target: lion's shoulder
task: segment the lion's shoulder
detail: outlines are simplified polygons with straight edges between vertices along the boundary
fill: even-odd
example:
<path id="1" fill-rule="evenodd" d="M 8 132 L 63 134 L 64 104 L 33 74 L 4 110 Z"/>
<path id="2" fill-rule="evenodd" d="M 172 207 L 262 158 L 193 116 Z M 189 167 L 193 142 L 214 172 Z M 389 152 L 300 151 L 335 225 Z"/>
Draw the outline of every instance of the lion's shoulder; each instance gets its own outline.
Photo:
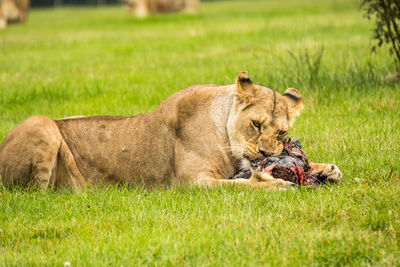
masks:
<path id="1" fill-rule="evenodd" d="M 214 84 L 204 84 L 200 85 L 193 85 L 185 88 L 168 97 L 168 98 L 163 101 L 153 113 L 154 116 L 166 118 L 167 123 L 172 127 L 179 128 L 182 124 L 195 118 L 204 117 L 203 115 L 209 114 L 214 102 L 218 100 L 221 96 L 229 94 L 229 86 L 222 86 Z"/>

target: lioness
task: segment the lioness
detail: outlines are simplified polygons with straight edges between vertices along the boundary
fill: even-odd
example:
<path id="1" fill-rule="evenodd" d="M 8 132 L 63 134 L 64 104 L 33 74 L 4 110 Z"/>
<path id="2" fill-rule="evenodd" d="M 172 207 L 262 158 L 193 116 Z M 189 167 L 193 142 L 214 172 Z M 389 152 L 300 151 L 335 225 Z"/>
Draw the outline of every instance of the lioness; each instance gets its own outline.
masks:
<path id="1" fill-rule="evenodd" d="M 265 87 L 253 84 L 245 72 L 240 72 L 234 85 L 194 85 L 175 93 L 160 104 L 154 112 L 131 117 L 73 117 L 55 120 L 42 116 L 32 116 L 15 127 L 5 138 L 0 148 L 0 173 L 5 184 L 38 185 L 43 188 L 71 186 L 76 189 L 84 188 L 88 185 L 128 183 L 128 184 L 143 183 L 151 185 L 186 181 L 191 184 L 202 185 L 241 184 L 239 185 L 272 188 L 283 188 L 291 186 L 290 182 L 274 178 L 266 174 L 253 172 L 251 179 L 229 179 L 239 167 L 250 168 L 250 160 L 270 155 L 279 155 L 288 136 L 288 127 L 303 106 L 301 94 L 295 89 L 290 88 L 282 95 Z M 337 181 L 341 178 L 341 173 L 334 164 L 312 164 L 312 170 L 326 176 L 328 180 Z"/>
<path id="2" fill-rule="evenodd" d="M 30 1 L 28 0 L 0 0 L 0 29 L 5 28 L 8 24 L 9 23 L 20 23 L 25 21 L 26 20 L 29 9 L 29 5 Z"/>
<path id="3" fill-rule="evenodd" d="M 140 17 L 144 17 L 149 14 L 160 13 L 165 13 L 181 11 L 188 12 L 195 12 L 197 9 L 199 0 L 124 0 L 128 7 L 128 12 L 136 16 Z"/>

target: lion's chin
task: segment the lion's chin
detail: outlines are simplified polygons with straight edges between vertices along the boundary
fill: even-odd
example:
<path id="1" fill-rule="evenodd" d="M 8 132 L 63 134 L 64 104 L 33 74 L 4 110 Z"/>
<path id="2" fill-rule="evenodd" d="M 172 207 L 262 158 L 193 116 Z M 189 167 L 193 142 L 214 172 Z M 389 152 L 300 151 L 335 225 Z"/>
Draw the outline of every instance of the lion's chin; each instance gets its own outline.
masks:
<path id="1" fill-rule="evenodd" d="M 243 158 L 241 162 L 240 170 L 241 169 L 246 170 L 250 170 L 251 168 L 251 161 L 248 159 L 247 158 Z"/>

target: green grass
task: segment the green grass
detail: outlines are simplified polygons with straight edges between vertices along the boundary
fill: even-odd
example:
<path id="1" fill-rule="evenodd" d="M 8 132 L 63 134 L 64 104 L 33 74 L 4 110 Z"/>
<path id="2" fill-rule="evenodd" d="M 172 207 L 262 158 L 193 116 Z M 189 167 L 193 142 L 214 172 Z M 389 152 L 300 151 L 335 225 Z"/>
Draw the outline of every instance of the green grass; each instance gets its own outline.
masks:
<path id="1" fill-rule="evenodd" d="M 68 260 L 73 266 L 96 265 L 303 265 L 376 265 L 391 266 L 400 264 L 400 166 L 400 85 L 385 78 L 395 68 L 385 47 L 376 54 L 370 54 L 371 24 L 363 18 L 357 1 L 341 0 L 317 1 L 299 0 L 273 1 L 204 2 L 196 15 L 175 14 L 164 16 L 155 16 L 142 20 L 129 17 L 121 7 L 32 10 L 26 24 L 13 26 L 0 32 L 0 141 L 19 122 L 31 115 L 40 114 L 55 118 L 76 115 L 132 115 L 152 111 L 166 97 L 186 86 L 201 83 L 231 84 L 240 70 L 247 69 L 255 82 L 283 92 L 287 87 L 296 87 L 303 93 L 305 108 L 291 130 L 291 135 L 300 139 L 310 159 L 317 162 L 331 162 L 338 165 L 345 175 L 341 185 L 312 189 L 267 193 L 261 190 L 240 188 L 192 189 L 183 188 L 148 190 L 140 188 L 107 188 L 78 193 L 50 191 L 42 192 L 17 189 L 0 189 L 0 265 L 37 265 L 60 266 Z"/>

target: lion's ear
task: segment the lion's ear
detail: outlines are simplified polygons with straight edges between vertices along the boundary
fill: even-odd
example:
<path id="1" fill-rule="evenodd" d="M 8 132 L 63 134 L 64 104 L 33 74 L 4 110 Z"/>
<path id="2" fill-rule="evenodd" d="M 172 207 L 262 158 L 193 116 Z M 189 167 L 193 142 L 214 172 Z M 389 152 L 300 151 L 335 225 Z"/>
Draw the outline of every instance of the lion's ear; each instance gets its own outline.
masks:
<path id="1" fill-rule="evenodd" d="M 288 118 L 290 123 L 292 123 L 294 119 L 299 113 L 302 108 L 303 108 L 303 104 L 302 97 L 298 90 L 293 88 L 288 88 L 283 95 L 285 97 L 288 104 Z"/>
<path id="2" fill-rule="evenodd" d="M 249 77 L 247 73 L 247 71 L 241 71 L 237 77 L 236 80 L 236 94 L 240 103 L 244 103 L 249 102 L 252 95 L 252 90 L 253 84 Z"/>

